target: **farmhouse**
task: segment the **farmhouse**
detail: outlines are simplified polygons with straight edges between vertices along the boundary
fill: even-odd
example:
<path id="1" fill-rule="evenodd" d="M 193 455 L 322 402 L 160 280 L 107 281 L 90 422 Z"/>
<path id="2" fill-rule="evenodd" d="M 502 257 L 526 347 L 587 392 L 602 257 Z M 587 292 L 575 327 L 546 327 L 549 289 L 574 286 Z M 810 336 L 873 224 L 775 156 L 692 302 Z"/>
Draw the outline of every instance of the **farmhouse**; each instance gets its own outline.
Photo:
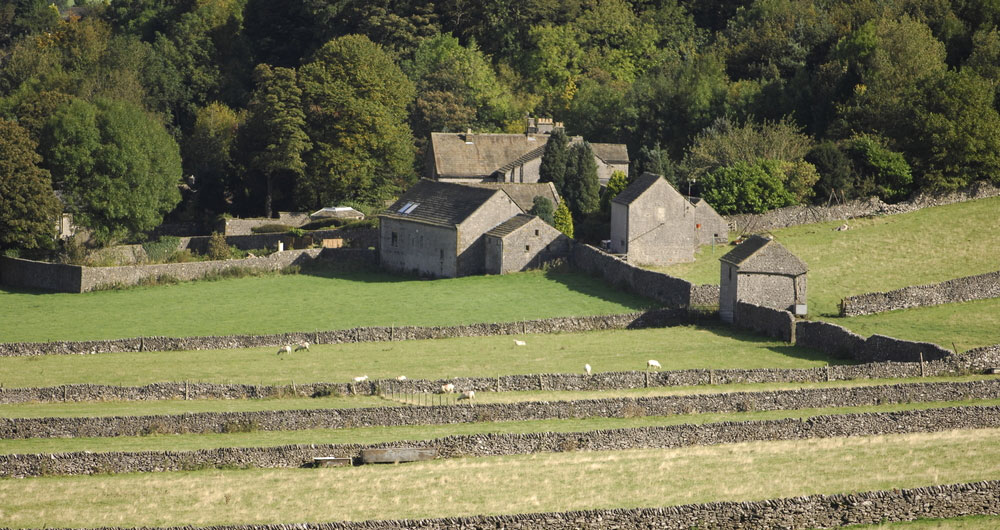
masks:
<path id="1" fill-rule="evenodd" d="M 465 133 L 432 132 L 427 154 L 426 177 L 442 181 L 467 183 L 486 182 L 533 183 L 539 182 L 539 169 L 545 146 L 552 130 L 563 125 L 544 118 L 529 118 L 525 134 L 474 133 L 470 130 Z M 614 171 L 622 171 L 628 175 L 629 163 L 627 147 L 623 144 L 591 143 L 600 182 L 605 185 Z M 582 142 L 583 137 L 570 137 L 570 144 Z"/>
<path id="2" fill-rule="evenodd" d="M 530 204 L 535 197 L 516 188 L 506 191 L 509 185 L 503 187 L 464 185 L 423 179 L 411 188 L 380 217 L 380 260 L 385 269 L 439 277 L 451 277 L 480 274 L 486 271 L 486 233 L 495 229 L 501 230 L 494 235 L 500 240 L 501 256 L 493 255 L 494 263 L 501 263 L 490 270 L 496 273 L 520 270 L 540 263 L 561 249 L 563 241 L 535 223 L 525 228 L 531 218 L 500 227 L 526 211 L 518 203 Z M 505 245 L 504 241 L 517 241 L 520 246 L 516 257 L 505 255 L 515 247 Z M 544 196 L 553 189 L 549 186 L 536 186 L 531 188 Z M 530 231 L 531 237 L 523 235 L 522 227 Z M 510 194 L 520 197 L 516 201 Z"/>
<path id="3" fill-rule="evenodd" d="M 728 323 L 733 321 L 737 302 L 743 302 L 801 314 L 806 314 L 806 274 L 808 269 L 805 263 L 779 243 L 770 238 L 754 235 L 720 258 L 721 263 L 720 292 L 720 318 Z"/>
<path id="4" fill-rule="evenodd" d="M 568 256 L 571 243 L 570 239 L 538 217 L 525 214 L 519 214 L 485 233 L 485 273 L 490 274 L 503 274 L 537 268 L 548 261 Z"/>
<path id="5" fill-rule="evenodd" d="M 653 173 L 644 173 L 611 200 L 611 222 L 610 249 L 612 253 L 625 255 L 629 262 L 653 265 L 663 265 L 694 260 L 694 253 L 698 245 L 728 239 L 728 224 L 708 203 L 700 199 L 690 199 L 683 196 L 672 187 L 667 180 Z"/>

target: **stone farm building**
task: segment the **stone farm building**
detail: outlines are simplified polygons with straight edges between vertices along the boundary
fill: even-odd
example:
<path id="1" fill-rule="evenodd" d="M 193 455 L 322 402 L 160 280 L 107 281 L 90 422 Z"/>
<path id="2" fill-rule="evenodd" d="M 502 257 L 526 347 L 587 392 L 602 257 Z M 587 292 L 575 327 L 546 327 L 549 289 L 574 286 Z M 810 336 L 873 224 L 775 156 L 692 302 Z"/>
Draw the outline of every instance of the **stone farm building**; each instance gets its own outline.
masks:
<path id="1" fill-rule="evenodd" d="M 779 243 L 770 238 L 754 235 L 720 258 L 721 263 L 720 280 L 720 318 L 729 323 L 739 316 L 735 315 L 737 301 L 782 310 L 788 310 L 800 315 L 806 313 L 806 274 L 808 270 L 805 263 Z"/>
<path id="2" fill-rule="evenodd" d="M 660 265 L 694 261 L 694 254 L 699 245 L 728 240 L 728 224 L 706 201 L 696 198 L 686 198 L 675 190 L 666 179 L 652 173 L 644 173 L 611 200 L 610 252 L 617 254 L 624 254 L 629 262 L 646 265 Z"/>
<path id="3" fill-rule="evenodd" d="M 475 133 L 471 132 L 461 133 L 432 132 L 427 152 L 426 177 L 435 180 L 466 183 L 479 182 L 499 182 L 534 183 L 539 181 L 539 169 L 544 149 L 554 125 L 551 120 L 529 118 L 526 132 L 521 134 Z M 591 143 L 601 185 L 605 186 L 615 170 L 628 174 L 629 162 L 627 147 L 623 144 Z M 570 144 L 582 142 L 582 137 L 570 137 Z"/>
<path id="4" fill-rule="evenodd" d="M 539 217 L 526 214 L 519 214 L 485 233 L 485 273 L 490 274 L 505 274 L 539 267 L 544 263 L 569 255 L 571 240 Z"/>
<path id="5" fill-rule="evenodd" d="M 525 219 L 525 211 L 511 195 L 518 196 L 521 204 L 530 204 L 531 200 L 521 196 L 521 190 L 506 192 L 506 186 L 475 186 L 421 179 L 380 216 L 380 259 L 383 267 L 389 270 L 414 273 L 435 277 L 456 277 L 487 272 L 486 233 L 496 230 L 490 237 L 501 240 L 501 256 L 497 257 L 494 250 L 491 273 L 509 272 L 535 266 L 561 252 L 564 240 L 552 236 L 551 232 Z M 551 190 L 551 186 L 536 186 L 532 188 L 544 196 Z M 507 241 L 516 241 L 518 246 L 508 246 Z"/>

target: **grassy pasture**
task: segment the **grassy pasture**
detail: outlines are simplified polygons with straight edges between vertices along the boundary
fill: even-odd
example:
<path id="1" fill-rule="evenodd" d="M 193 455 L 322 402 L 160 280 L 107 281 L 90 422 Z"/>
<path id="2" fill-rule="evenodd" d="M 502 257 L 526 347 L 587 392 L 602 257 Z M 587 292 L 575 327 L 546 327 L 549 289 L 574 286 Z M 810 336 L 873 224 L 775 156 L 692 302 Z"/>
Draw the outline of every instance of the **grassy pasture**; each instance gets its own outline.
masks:
<path id="1" fill-rule="evenodd" d="M 275 348 L 173 352 L 113 353 L 83 356 L 56 355 L 0 358 L 0 383 L 5 387 L 33 387 L 77 383 L 136 385 L 167 381 L 263 384 L 283 384 L 313 382 L 350 382 L 354 376 L 368 375 L 372 378 L 393 379 L 401 374 L 411 378 L 437 379 L 464 376 L 494 376 L 512 374 L 582 372 L 585 363 L 591 364 L 595 371 L 645 370 L 647 359 L 658 359 L 666 370 L 694 368 L 809 368 L 837 362 L 811 349 L 791 345 L 721 326 L 681 326 L 668 328 L 519 336 L 502 336 L 313 346 L 310 351 L 277 356 Z M 522 347 L 514 345 L 515 337 L 528 343 Z"/>
<path id="2" fill-rule="evenodd" d="M 79 451 L 105 452 L 116 451 L 172 451 L 209 449 L 227 447 L 264 447 L 299 444 L 374 443 L 404 440 L 424 440 L 456 435 L 496 433 L 578 432 L 597 430 L 687 424 L 701 424 L 734 421 L 756 421 L 792 418 L 802 419 L 824 415 L 930 409 L 960 406 L 1000 406 L 1000 399 L 944 402 L 923 402 L 854 407 L 836 407 L 790 410 L 687 414 L 663 416 L 640 416 L 625 418 L 607 418 L 597 417 L 507 422 L 483 422 L 442 425 L 431 425 L 337 429 L 315 429 L 296 431 L 263 431 L 223 434 L 189 434 L 102 438 L 95 437 L 0 440 L 0 454 L 57 453 Z"/>
<path id="3" fill-rule="evenodd" d="M 430 281 L 378 272 L 320 272 L 244 278 L 76 294 L 0 289 L 0 341 L 86 340 L 146 336 L 191 336 L 271 333 L 339 329 L 361 326 L 417 325 L 434 326 L 632 312 L 652 307 L 652 301 L 615 290 L 599 280 L 583 274 L 539 271 L 499 276 L 478 276 Z"/>
<path id="4" fill-rule="evenodd" d="M 0 418 L 131 416 L 209 412 L 245 412 L 275 410 L 334 409 L 386 406 L 425 406 L 429 404 L 468 404 L 457 401 L 457 394 L 434 396 L 430 402 L 427 395 L 400 394 L 390 395 L 381 396 L 348 396 L 311 398 L 307 397 L 285 398 L 217 400 L 211 399 L 147 401 L 104 401 L 8 404 L 0 405 Z M 996 377 L 988 375 L 858 380 L 802 383 L 768 383 L 682 386 L 590 391 L 556 391 L 476 392 L 476 402 L 482 404 L 620 398 L 633 398 L 741 392 L 758 392 L 815 388 L 850 388 L 907 383 L 956 382 L 984 380 Z"/>
<path id="5" fill-rule="evenodd" d="M 889 523 L 874 525 L 855 525 L 844 527 L 854 530 L 898 529 L 903 530 L 991 530 L 1000 527 L 1000 516 L 968 516 L 948 519 L 922 519 L 914 521 Z"/>
<path id="6" fill-rule="evenodd" d="M 953 340 L 963 349 L 1000 342 L 1000 301 L 994 300 L 844 319 L 835 318 L 839 311 L 839 301 L 845 296 L 896 289 L 911 285 L 934 283 L 960 277 L 1000 270 L 1000 255 L 995 251 L 1000 245 L 1000 197 L 925 209 L 906 214 L 849 220 L 850 230 L 842 232 L 834 231 L 843 221 L 804 225 L 772 231 L 775 238 L 809 265 L 808 301 L 810 314 L 871 334 L 876 332 L 909 339 L 927 340 L 949 346 Z M 696 283 L 719 284 L 719 257 L 733 247 L 703 247 L 696 256 L 696 262 L 659 269 Z"/>
<path id="7" fill-rule="evenodd" d="M 1000 430 L 969 430 L 937 433 L 723 445 L 664 450 L 634 450 L 611 452 L 576 452 L 488 458 L 470 458 L 397 465 L 350 468 L 208 471 L 135 475 L 52 477 L 0 481 L 0 517 L 9 528 L 39 527 L 154 526 L 410 518 L 670 505 L 716 501 L 738 501 L 813 494 L 850 492 L 986 480 L 1000 478 Z"/>

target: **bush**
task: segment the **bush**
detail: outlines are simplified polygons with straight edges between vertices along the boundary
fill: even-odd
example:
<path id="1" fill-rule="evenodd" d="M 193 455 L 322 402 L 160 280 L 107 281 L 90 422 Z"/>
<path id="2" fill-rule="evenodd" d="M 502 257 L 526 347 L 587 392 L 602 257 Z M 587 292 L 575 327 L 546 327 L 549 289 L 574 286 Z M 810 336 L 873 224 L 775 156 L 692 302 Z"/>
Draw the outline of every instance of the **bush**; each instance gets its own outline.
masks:
<path id="1" fill-rule="evenodd" d="M 293 228 L 289 225 L 279 224 L 268 224 L 252 228 L 251 231 L 258 234 L 271 233 L 285 233 L 289 231 Z"/>
<path id="2" fill-rule="evenodd" d="M 186 263 L 196 261 L 198 261 L 197 257 L 188 249 L 184 249 L 182 250 L 178 250 L 172 253 L 166 260 L 167 263 Z"/>
<path id="3" fill-rule="evenodd" d="M 180 238 L 173 236 L 161 236 L 157 242 L 146 242 L 141 245 L 146 254 L 148 261 L 152 263 L 161 263 L 166 261 L 170 256 L 176 252 L 180 242 Z"/>
<path id="4" fill-rule="evenodd" d="M 229 260 L 232 256 L 232 252 L 226 241 L 225 236 L 220 232 L 214 232 L 209 239 L 206 251 L 206 255 L 212 260 Z"/>
<path id="5" fill-rule="evenodd" d="M 787 206 L 796 203 L 795 198 L 783 185 L 784 176 L 780 161 L 761 160 L 754 164 L 739 162 L 731 166 L 719 168 L 705 175 L 703 197 L 721 215 L 737 213 L 761 213 L 771 209 Z"/>
<path id="6" fill-rule="evenodd" d="M 11 258 L 16 258 L 20 257 L 20 253 L 18 249 L 14 248 L 10 248 L 5 250 L 4 251 L 4 256 Z"/>

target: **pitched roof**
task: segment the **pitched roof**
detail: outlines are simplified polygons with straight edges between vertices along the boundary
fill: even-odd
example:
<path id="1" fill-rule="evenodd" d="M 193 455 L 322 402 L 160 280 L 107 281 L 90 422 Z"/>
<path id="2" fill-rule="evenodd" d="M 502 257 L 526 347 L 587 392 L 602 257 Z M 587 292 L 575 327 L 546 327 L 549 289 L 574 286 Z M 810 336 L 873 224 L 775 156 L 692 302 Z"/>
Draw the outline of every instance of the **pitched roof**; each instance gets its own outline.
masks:
<path id="1" fill-rule="evenodd" d="M 590 143 L 593 153 L 606 163 L 611 164 L 629 164 L 629 158 L 626 144 L 594 143 Z"/>
<path id="2" fill-rule="evenodd" d="M 505 193 L 501 190 L 482 188 L 438 181 L 422 179 L 408 190 L 392 205 L 380 217 L 421 222 L 447 226 L 454 226 L 461 223 L 497 193 Z"/>
<path id="3" fill-rule="evenodd" d="M 464 134 L 431 132 L 431 142 L 435 168 L 439 177 L 488 177 L 498 170 L 526 156 L 530 156 L 527 160 L 534 158 L 534 151 L 540 156 L 549 135 L 501 134 Z"/>
<path id="4" fill-rule="evenodd" d="M 518 214 L 485 233 L 485 235 L 493 237 L 502 238 L 512 233 L 518 229 L 526 225 L 538 217 L 527 214 Z"/>
<path id="5" fill-rule="evenodd" d="M 757 235 L 753 235 L 728 253 L 722 256 L 719 260 L 738 266 L 741 272 L 757 272 L 795 275 L 804 274 L 809 270 L 805 263 L 779 243 L 771 239 Z"/>
<path id="6" fill-rule="evenodd" d="M 465 185 L 494 189 L 500 189 L 507 193 L 511 198 L 523 211 L 527 212 L 532 208 L 535 197 L 540 196 L 548 198 L 552 203 L 554 207 L 559 205 L 560 198 L 553 183 L 512 183 L 486 182 L 484 183 L 466 183 Z"/>
<path id="7" fill-rule="evenodd" d="M 612 198 L 612 202 L 627 205 L 633 202 L 647 190 L 663 178 L 659 175 L 647 172 L 642 174 L 637 178 L 616 196 Z"/>

